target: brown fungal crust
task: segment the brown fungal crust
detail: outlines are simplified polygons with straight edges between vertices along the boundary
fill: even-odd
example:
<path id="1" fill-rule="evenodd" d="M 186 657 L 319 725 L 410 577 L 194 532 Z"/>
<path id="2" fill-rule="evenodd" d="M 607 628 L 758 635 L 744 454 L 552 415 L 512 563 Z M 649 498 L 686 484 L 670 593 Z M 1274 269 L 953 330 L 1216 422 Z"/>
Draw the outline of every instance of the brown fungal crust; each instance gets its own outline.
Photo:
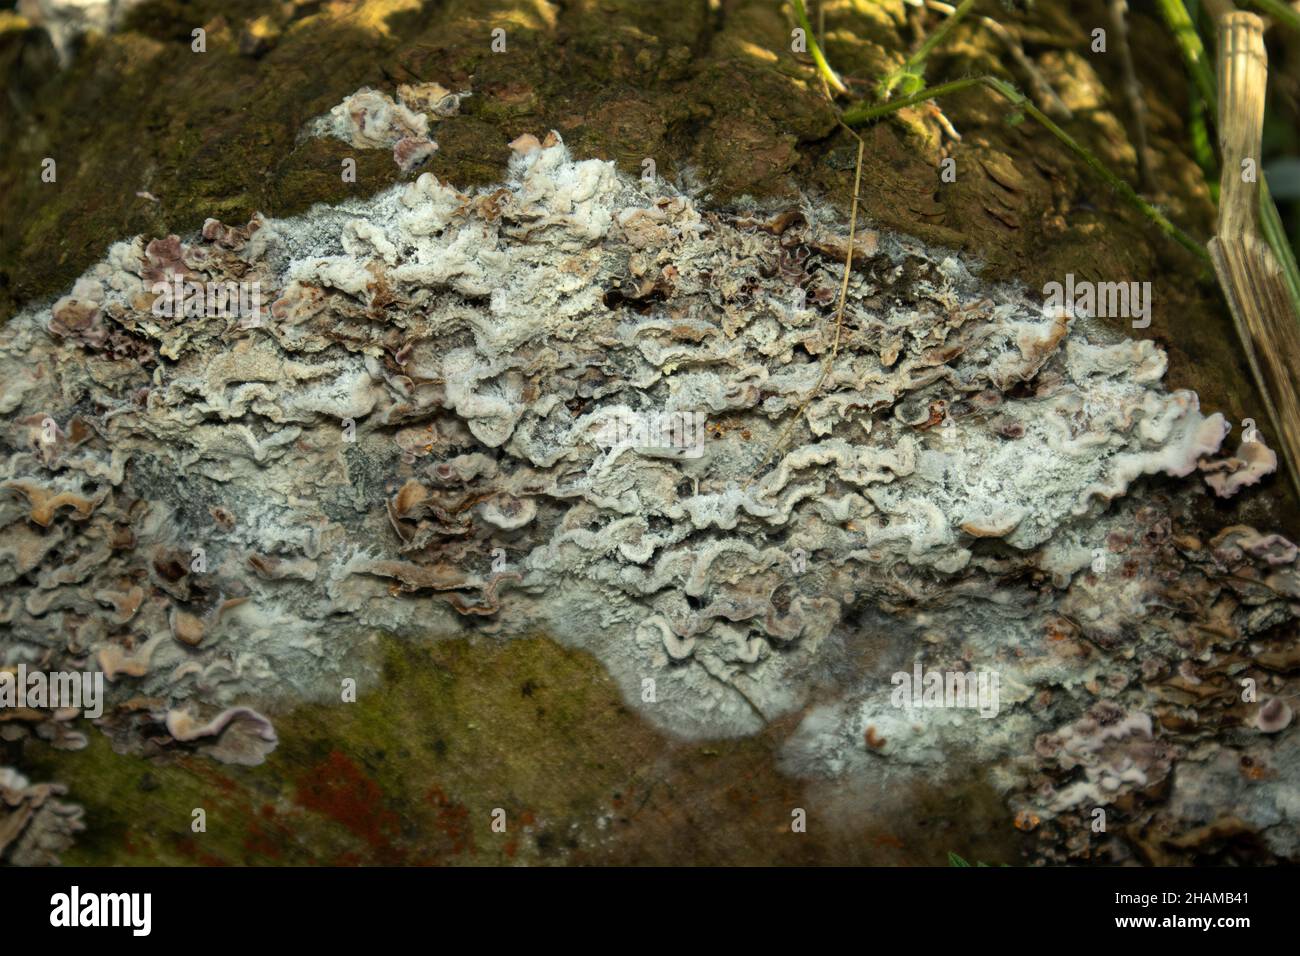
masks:
<path id="1" fill-rule="evenodd" d="M 1295 546 L 1280 537 L 1234 527 L 1206 543 L 1188 540 L 1194 481 L 1162 493 L 1147 477 L 1187 478 L 1220 448 L 1227 425 L 1188 392 L 1163 389 L 1164 355 L 1151 341 L 1117 341 L 1086 321 L 1044 311 L 1020 290 L 985 285 L 961 258 L 879 230 L 858 234 L 838 353 L 833 319 L 848 235 L 835 210 L 810 198 L 799 207 L 713 209 L 662 182 L 636 183 L 601 161 L 574 162 L 556 136 L 519 140 L 507 183 L 469 196 L 429 175 L 366 201 L 234 229 L 209 221 L 198 237 L 123 241 L 78 283 L 71 303 L 19 315 L 0 348 L 0 403 L 8 410 L 0 519 L 5 650 L 58 668 L 100 667 L 111 685 L 102 728 L 120 749 L 161 757 L 193 749 L 242 764 L 262 759 L 277 740 L 265 714 L 279 701 L 334 696 L 342 660 L 375 629 L 401 635 L 553 633 L 598 655 L 635 707 L 647 677 L 659 688 L 647 719 L 685 738 L 746 735 L 803 711 L 782 752 L 786 768 L 808 778 L 872 773 L 901 784 L 944 771 L 953 747 L 990 767 L 1010 812 L 1029 822 L 1043 860 L 1132 855 L 1118 840 L 1077 843 L 1080 818 L 1105 806 L 1188 830 L 1209 825 L 1198 794 L 1219 793 L 1280 857 L 1297 855 L 1296 823 L 1278 785 L 1228 775 L 1220 755 L 1243 750 L 1294 780 L 1296 745 L 1277 711 L 1241 700 L 1244 673 L 1278 699 L 1292 692 L 1289 672 L 1273 663 L 1300 598 Z M 948 673 L 999 672 L 1004 695 L 997 720 L 892 707 L 889 671 L 921 660 Z M 207 286 L 257 282 L 264 313 L 243 315 L 212 307 Z M 194 307 L 160 315 L 157 285 L 196 289 Z"/>

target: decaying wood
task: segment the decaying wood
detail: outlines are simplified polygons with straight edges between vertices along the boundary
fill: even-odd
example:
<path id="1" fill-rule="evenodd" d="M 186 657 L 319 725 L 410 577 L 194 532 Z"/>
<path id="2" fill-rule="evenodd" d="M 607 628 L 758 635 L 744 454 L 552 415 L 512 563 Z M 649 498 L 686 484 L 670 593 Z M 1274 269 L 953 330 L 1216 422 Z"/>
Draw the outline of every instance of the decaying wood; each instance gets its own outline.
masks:
<path id="1" fill-rule="evenodd" d="M 1293 481 L 1300 491 L 1300 331 L 1300 320 L 1291 307 L 1280 266 L 1259 229 L 1260 154 L 1267 72 L 1262 20 L 1251 13 L 1230 13 L 1219 20 L 1219 125 L 1223 175 L 1216 237 L 1208 245 L 1238 332 Z"/>

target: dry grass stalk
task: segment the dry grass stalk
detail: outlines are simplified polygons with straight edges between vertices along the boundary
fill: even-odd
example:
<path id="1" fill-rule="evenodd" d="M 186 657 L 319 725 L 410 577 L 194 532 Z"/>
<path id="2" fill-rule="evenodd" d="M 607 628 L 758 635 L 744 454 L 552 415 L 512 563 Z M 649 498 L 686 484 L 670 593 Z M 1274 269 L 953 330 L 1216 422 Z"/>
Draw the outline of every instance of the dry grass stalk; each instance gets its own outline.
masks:
<path id="1" fill-rule="evenodd" d="M 1259 228 L 1261 137 L 1268 66 L 1260 17 L 1236 11 L 1219 20 L 1219 124 L 1223 169 L 1217 231 L 1208 244 L 1217 274 L 1226 293 L 1235 324 L 1295 486 L 1300 493 L 1300 321 L 1291 305 L 1281 269 Z"/>

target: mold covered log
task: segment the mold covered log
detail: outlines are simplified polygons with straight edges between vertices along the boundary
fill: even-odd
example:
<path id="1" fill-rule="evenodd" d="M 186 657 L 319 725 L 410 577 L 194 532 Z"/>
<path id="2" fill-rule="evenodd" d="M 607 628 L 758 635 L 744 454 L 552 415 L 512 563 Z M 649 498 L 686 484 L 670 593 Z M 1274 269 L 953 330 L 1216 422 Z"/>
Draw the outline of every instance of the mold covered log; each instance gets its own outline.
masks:
<path id="1" fill-rule="evenodd" d="M 87 32 L 9 17 L 0 50 L 31 98 L 4 121 L 16 144 L 0 166 L 20 213 L 4 237 L 7 318 L 0 341 L 0 668 L 104 674 L 104 713 L 93 721 L 58 705 L 0 708 L 0 861 L 87 862 L 928 862 L 951 850 L 1007 862 L 1277 862 L 1297 859 L 1294 633 L 1300 591 L 1295 514 L 1265 433 L 1232 434 L 1257 405 L 1213 290 L 1185 281 L 1186 257 L 1092 185 L 1053 140 L 1007 124 L 982 93 L 871 128 L 857 225 L 848 223 L 856 144 L 836 125 L 809 63 L 790 53 L 787 15 L 775 3 L 425 4 L 278 5 L 265 22 L 209 11 L 204 54 L 183 42 L 196 11 L 146 2 Z M 1038 63 L 1111 163 L 1137 166 L 1075 27 L 1042 5 L 1007 20 L 1042 48 Z M 1150 329 L 1044 301 L 1041 288 L 1066 276 L 1152 282 Z M 903 5 L 883 3 L 832 37 L 843 74 L 880 74 L 908 44 Z M 1001 40 L 972 29 L 949 56 L 971 69 L 997 68 Z M 112 150 L 139 124 L 132 93 L 154 107 L 152 163 Z M 1163 198 L 1185 222 L 1209 221 L 1207 196 L 1185 185 Z M 774 845 L 796 806 L 827 824 L 803 843 Z M 110 72 L 93 120 L 82 102 L 94 69 Z M 231 824 L 203 835 L 190 827 L 194 807 Z M 27 183 L 45 153 L 57 154 L 57 180 Z M 495 808 L 520 824 L 511 841 L 493 837 Z M 1154 150 L 1167 182 L 1181 183 L 1174 150 Z M 951 153 L 962 173 L 937 193 L 939 161 Z M 279 80 L 252 96 L 248 74 Z"/>

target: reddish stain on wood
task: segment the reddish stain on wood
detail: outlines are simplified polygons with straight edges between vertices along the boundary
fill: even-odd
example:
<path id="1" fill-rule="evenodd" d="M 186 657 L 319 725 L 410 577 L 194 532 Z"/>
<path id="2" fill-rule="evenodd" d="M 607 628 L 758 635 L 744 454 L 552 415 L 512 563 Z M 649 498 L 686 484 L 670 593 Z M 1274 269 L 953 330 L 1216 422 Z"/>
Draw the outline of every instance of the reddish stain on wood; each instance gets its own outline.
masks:
<path id="1" fill-rule="evenodd" d="M 295 800 L 299 805 L 337 822 L 368 845 L 376 861 L 389 864 L 399 864 L 405 862 L 405 852 L 392 843 L 399 831 L 399 821 L 396 814 L 385 808 L 383 790 L 359 769 L 352 760 L 340 751 L 334 750 L 325 759 L 297 779 Z"/>

